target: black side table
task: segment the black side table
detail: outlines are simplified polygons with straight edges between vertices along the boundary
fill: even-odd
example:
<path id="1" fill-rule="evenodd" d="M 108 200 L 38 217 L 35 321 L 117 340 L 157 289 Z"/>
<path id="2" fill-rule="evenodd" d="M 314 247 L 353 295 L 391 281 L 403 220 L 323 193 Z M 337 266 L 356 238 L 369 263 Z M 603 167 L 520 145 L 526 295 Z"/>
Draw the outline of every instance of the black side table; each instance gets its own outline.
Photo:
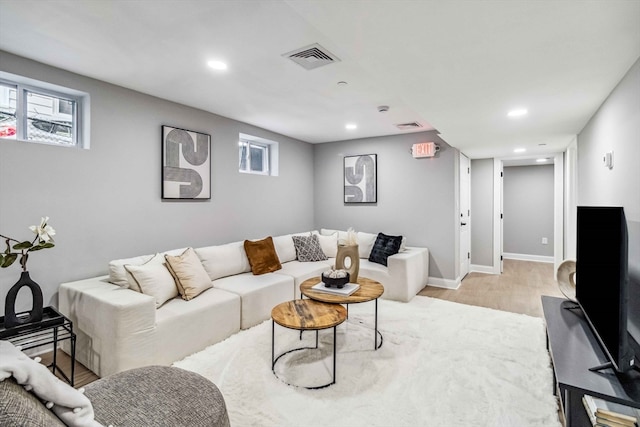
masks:
<path id="1" fill-rule="evenodd" d="M 41 321 L 24 324 L 10 328 L 6 328 L 4 324 L 4 316 L 0 318 L 0 339 L 8 341 L 17 346 L 21 346 L 23 351 L 33 348 L 46 345 L 53 344 L 53 361 L 47 368 L 51 368 L 54 376 L 57 370 L 64 379 L 72 386 L 74 385 L 75 365 L 75 357 L 76 335 L 73 331 L 73 323 L 54 308 L 52 307 L 45 307 L 43 311 L 43 317 Z M 71 368 L 70 377 L 57 366 L 57 358 L 58 342 L 70 340 L 71 346 Z M 27 316 L 28 312 L 23 313 L 19 313 L 18 318 L 22 314 Z"/>

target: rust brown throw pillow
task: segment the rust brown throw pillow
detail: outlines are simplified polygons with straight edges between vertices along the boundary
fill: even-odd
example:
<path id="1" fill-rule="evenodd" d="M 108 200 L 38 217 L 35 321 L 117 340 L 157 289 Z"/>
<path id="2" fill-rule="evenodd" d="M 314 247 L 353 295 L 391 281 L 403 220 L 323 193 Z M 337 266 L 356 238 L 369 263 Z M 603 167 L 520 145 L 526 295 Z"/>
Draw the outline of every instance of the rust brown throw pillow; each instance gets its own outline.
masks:
<path id="1" fill-rule="evenodd" d="M 280 270 L 282 267 L 274 247 L 273 240 L 271 236 L 264 239 L 256 241 L 244 240 L 244 248 L 248 258 L 252 271 L 253 275 L 259 275 L 275 271 Z"/>

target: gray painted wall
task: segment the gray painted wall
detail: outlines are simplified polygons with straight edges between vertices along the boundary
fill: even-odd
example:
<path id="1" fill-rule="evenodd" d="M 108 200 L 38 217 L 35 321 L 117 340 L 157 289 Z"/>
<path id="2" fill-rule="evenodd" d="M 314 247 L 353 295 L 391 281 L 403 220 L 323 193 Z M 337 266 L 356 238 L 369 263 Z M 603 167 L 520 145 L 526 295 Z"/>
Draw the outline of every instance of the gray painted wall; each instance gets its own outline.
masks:
<path id="1" fill-rule="evenodd" d="M 630 272 L 637 282 L 640 282 L 640 105 L 640 60 L 637 60 L 578 136 L 578 205 L 609 206 L 624 206 L 629 233 Z M 614 151 L 614 167 L 610 169 L 604 167 L 602 161 L 604 152 Z"/>
<path id="2" fill-rule="evenodd" d="M 458 151 L 450 147 L 433 132 L 426 132 L 394 136 L 371 138 L 315 145 L 315 227 L 342 229 L 352 227 L 357 231 L 407 236 L 408 245 L 429 247 L 430 252 L 430 277 L 456 279 L 457 265 L 455 234 L 457 228 L 457 192 L 455 171 L 458 160 Z M 359 154 L 377 154 L 378 192 L 378 203 L 370 205 L 343 204 L 343 156 Z M 435 158 L 413 159 L 409 151 L 413 144 L 427 141 L 437 142 L 442 148 Z"/>
<path id="3" fill-rule="evenodd" d="M 29 225 L 38 224 L 41 216 L 49 216 L 51 225 L 57 230 L 56 247 L 32 255 L 27 263 L 32 278 L 42 286 L 46 305 L 57 303 L 55 296 L 59 283 L 107 273 L 108 260 L 189 246 L 196 247 L 312 229 L 314 222 L 313 146 L 236 121 L 58 69 L 0 51 L 0 70 L 88 92 L 91 97 L 91 149 L 87 150 L 5 140 L 0 142 L 0 233 L 20 239 L 30 239 Z M 161 128 L 163 124 L 208 133 L 212 138 L 212 198 L 208 201 L 190 202 L 162 201 L 160 197 Z M 238 136 L 241 132 L 280 142 L 279 177 L 270 177 L 238 173 Z M 20 268 L 17 264 L 0 271 L 0 301 L 4 301 L 7 291 L 19 278 Z M 30 309 L 30 300 L 21 295 L 19 309 Z"/>
<path id="4" fill-rule="evenodd" d="M 524 166 L 504 167 L 503 188 L 503 252 L 508 253 L 554 257 L 554 165 L 536 165 L 534 166 Z M 548 238 L 548 244 L 541 243 L 543 237 Z"/>
<path id="5" fill-rule="evenodd" d="M 471 264 L 482 266 L 493 266 L 493 177 L 494 159 L 477 159 L 471 161 Z"/>

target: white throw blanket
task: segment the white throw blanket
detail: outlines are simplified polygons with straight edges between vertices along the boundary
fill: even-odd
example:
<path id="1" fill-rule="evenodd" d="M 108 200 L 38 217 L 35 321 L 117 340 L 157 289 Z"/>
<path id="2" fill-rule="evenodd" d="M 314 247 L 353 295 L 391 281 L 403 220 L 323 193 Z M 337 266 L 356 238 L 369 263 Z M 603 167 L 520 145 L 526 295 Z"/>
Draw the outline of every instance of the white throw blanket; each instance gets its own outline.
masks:
<path id="1" fill-rule="evenodd" d="M 7 341 L 0 341 L 0 382 L 12 376 L 17 383 L 23 385 L 27 390 L 31 390 L 42 399 L 53 404 L 52 410 L 67 426 L 98 427 L 102 426 L 94 418 L 93 408 L 88 398 L 79 391 L 55 377 L 45 366 L 31 359 L 11 343 Z"/>

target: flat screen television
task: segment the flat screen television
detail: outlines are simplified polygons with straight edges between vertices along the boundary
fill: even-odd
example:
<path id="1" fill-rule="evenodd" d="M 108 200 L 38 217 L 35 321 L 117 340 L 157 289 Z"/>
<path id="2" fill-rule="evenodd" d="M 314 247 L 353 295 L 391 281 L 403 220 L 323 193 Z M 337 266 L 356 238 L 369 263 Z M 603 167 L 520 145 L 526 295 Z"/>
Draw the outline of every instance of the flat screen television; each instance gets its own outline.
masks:
<path id="1" fill-rule="evenodd" d="M 578 206 L 577 212 L 576 299 L 609 360 L 606 364 L 590 369 L 598 370 L 610 367 L 619 372 L 625 372 L 636 368 L 636 357 L 639 356 L 637 329 L 640 310 L 638 303 L 640 282 L 634 269 L 629 275 L 629 238 L 626 218 L 622 207 L 596 207 Z M 637 260 L 631 260 L 632 267 L 637 267 Z"/>

